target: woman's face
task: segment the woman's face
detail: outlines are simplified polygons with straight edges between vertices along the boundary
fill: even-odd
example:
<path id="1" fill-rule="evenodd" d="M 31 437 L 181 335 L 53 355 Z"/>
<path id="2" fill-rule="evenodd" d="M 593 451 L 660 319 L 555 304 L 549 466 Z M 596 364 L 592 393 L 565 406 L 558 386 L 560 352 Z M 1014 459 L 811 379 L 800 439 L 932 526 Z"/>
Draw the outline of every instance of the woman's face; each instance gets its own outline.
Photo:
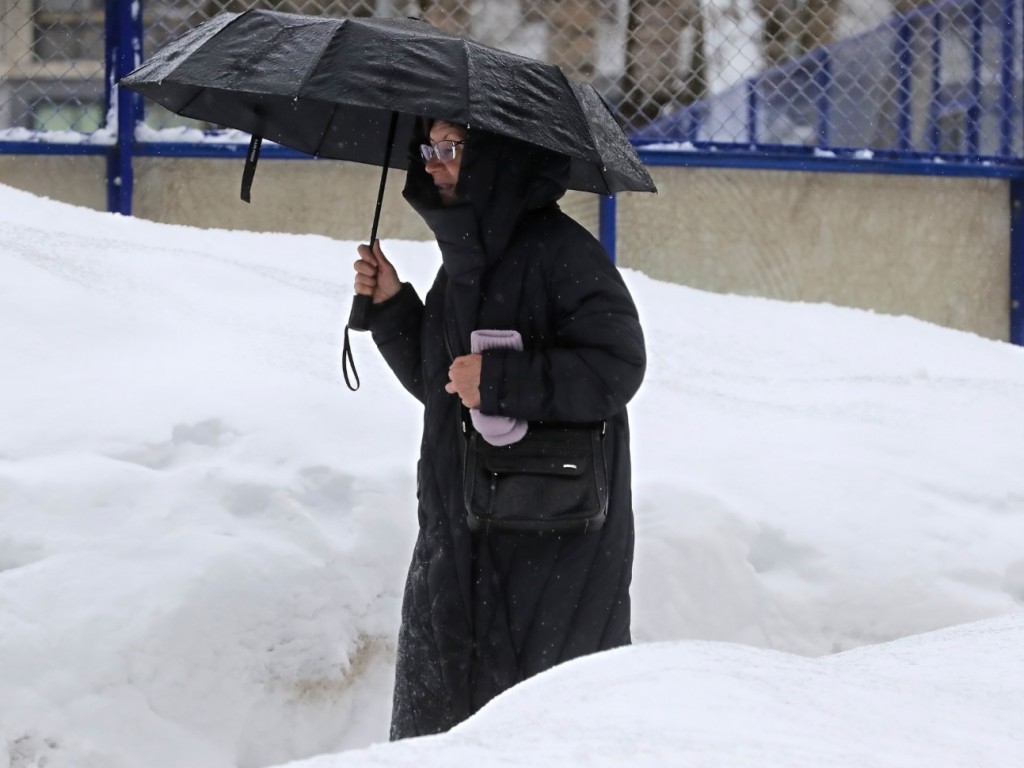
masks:
<path id="1" fill-rule="evenodd" d="M 444 205 L 451 205 L 455 200 L 455 189 L 458 181 L 462 158 L 464 145 L 460 143 L 455 146 L 455 154 L 454 159 L 446 160 L 439 160 L 435 157 L 431 157 L 425 164 L 425 169 L 431 176 Z M 439 120 L 434 122 L 430 130 L 430 141 L 432 145 L 445 141 L 460 142 L 465 140 L 468 131 L 463 127 Z"/>

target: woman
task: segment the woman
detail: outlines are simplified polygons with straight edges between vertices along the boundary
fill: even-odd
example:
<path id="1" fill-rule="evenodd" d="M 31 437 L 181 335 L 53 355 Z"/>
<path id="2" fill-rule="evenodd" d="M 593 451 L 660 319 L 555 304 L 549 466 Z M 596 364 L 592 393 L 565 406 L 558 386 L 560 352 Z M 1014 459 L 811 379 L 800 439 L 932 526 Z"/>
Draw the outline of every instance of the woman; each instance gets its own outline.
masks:
<path id="1" fill-rule="evenodd" d="M 631 502 L 629 437 L 626 406 L 642 382 L 646 360 L 642 333 L 632 297 L 600 244 L 555 204 L 566 190 L 569 159 L 517 141 L 435 120 L 409 171 L 404 195 L 435 233 L 444 262 L 423 304 L 410 284 L 403 284 L 378 244 L 360 246 L 355 279 L 356 292 L 373 298 L 369 324 L 376 345 L 403 385 L 426 406 L 418 474 L 419 530 L 406 585 L 399 639 L 391 739 L 447 731 L 513 684 L 565 660 L 630 643 L 630 587 L 634 532 Z M 460 405 L 488 414 L 530 421 L 605 422 L 610 495 L 608 518 L 600 530 L 570 535 L 522 535 L 471 533 L 461 495 Z M 524 350 L 494 349 L 470 355 L 470 334 L 477 329 L 518 330 Z"/>

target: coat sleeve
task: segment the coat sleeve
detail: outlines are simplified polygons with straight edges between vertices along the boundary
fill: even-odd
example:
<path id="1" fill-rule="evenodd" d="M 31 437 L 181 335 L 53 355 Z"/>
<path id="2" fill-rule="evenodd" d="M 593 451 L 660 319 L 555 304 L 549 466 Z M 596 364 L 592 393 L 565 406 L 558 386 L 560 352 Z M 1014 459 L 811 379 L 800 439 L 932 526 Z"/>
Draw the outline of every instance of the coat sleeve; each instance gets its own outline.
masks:
<path id="1" fill-rule="evenodd" d="M 386 301 L 372 307 L 369 317 L 369 323 L 373 340 L 387 363 L 403 386 L 421 402 L 425 402 L 425 390 L 423 381 L 421 348 L 422 342 L 421 330 L 424 306 L 412 285 L 404 282 L 399 293 Z"/>
<path id="2" fill-rule="evenodd" d="M 548 310 L 551 314 L 549 337 L 540 348 L 525 351 L 491 350 L 484 353 L 481 377 L 481 412 L 531 420 L 594 421 L 609 418 L 622 411 L 642 383 L 646 365 L 645 343 L 635 304 L 621 276 L 597 242 L 582 241 L 569 253 L 565 246 L 557 258 L 545 259 L 542 269 Z"/>

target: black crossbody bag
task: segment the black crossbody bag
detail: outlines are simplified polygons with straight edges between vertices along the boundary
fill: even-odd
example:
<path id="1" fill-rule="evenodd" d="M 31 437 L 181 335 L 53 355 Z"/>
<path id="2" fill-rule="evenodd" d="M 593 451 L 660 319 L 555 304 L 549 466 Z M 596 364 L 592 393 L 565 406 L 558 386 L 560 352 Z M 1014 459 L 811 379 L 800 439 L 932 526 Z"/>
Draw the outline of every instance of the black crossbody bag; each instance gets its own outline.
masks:
<path id="1" fill-rule="evenodd" d="M 473 429 L 467 409 L 461 408 L 463 454 L 463 494 L 469 528 L 475 531 L 518 533 L 578 533 L 600 529 L 606 520 L 609 494 L 604 447 L 605 424 L 577 424 L 530 422 L 526 435 L 520 440 L 507 446 L 492 446 Z"/>
<path id="2" fill-rule="evenodd" d="M 521 440 L 506 446 L 492 446 L 473 428 L 468 409 L 461 405 L 458 410 L 463 479 L 463 497 L 470 531 L 548 534 L 576 533 L 599 530 L 607 517 L 609 493 L 606 460 L 604 451 L 605 423 L 567 423 L 529 422 L 527 433 Z M 455 360 L 445 321 L 444 338 L 449 357 Z"/>

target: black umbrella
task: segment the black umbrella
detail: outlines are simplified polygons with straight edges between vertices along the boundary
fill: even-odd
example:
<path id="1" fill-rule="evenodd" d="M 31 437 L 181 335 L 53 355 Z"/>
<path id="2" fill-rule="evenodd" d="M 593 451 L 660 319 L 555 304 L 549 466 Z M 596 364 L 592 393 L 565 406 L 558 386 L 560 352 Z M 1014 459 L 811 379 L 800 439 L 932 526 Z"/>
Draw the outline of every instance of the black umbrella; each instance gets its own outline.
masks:
<path id="1" fill-rule="evenodd" d="M 532 143 L 571 158 L 569 188 L 602 194 L 626 190 L 656 192 L 654 183 L 604 101 L 592 86 L 568 79 L 558 67 L 470 41 L 412 19 L 316 17 L 253 9 L 240 14 L 221 13 L 168 45 L 120 81 L 120 85 L 142 94 L 177 114 L 244 131 L 253 135 L 243 177 L 243 196 L 246 200 L 263 138 L 315 155 L 383 166 L 370 243 L 376 236 L 387 168 L 408 168 L 408 152 L 391 153 L 394 146 L 408 146 L 418 117 L 440 118 Z M 369 298 L 356 295 L 348 327 L 365 331 Z"/>

